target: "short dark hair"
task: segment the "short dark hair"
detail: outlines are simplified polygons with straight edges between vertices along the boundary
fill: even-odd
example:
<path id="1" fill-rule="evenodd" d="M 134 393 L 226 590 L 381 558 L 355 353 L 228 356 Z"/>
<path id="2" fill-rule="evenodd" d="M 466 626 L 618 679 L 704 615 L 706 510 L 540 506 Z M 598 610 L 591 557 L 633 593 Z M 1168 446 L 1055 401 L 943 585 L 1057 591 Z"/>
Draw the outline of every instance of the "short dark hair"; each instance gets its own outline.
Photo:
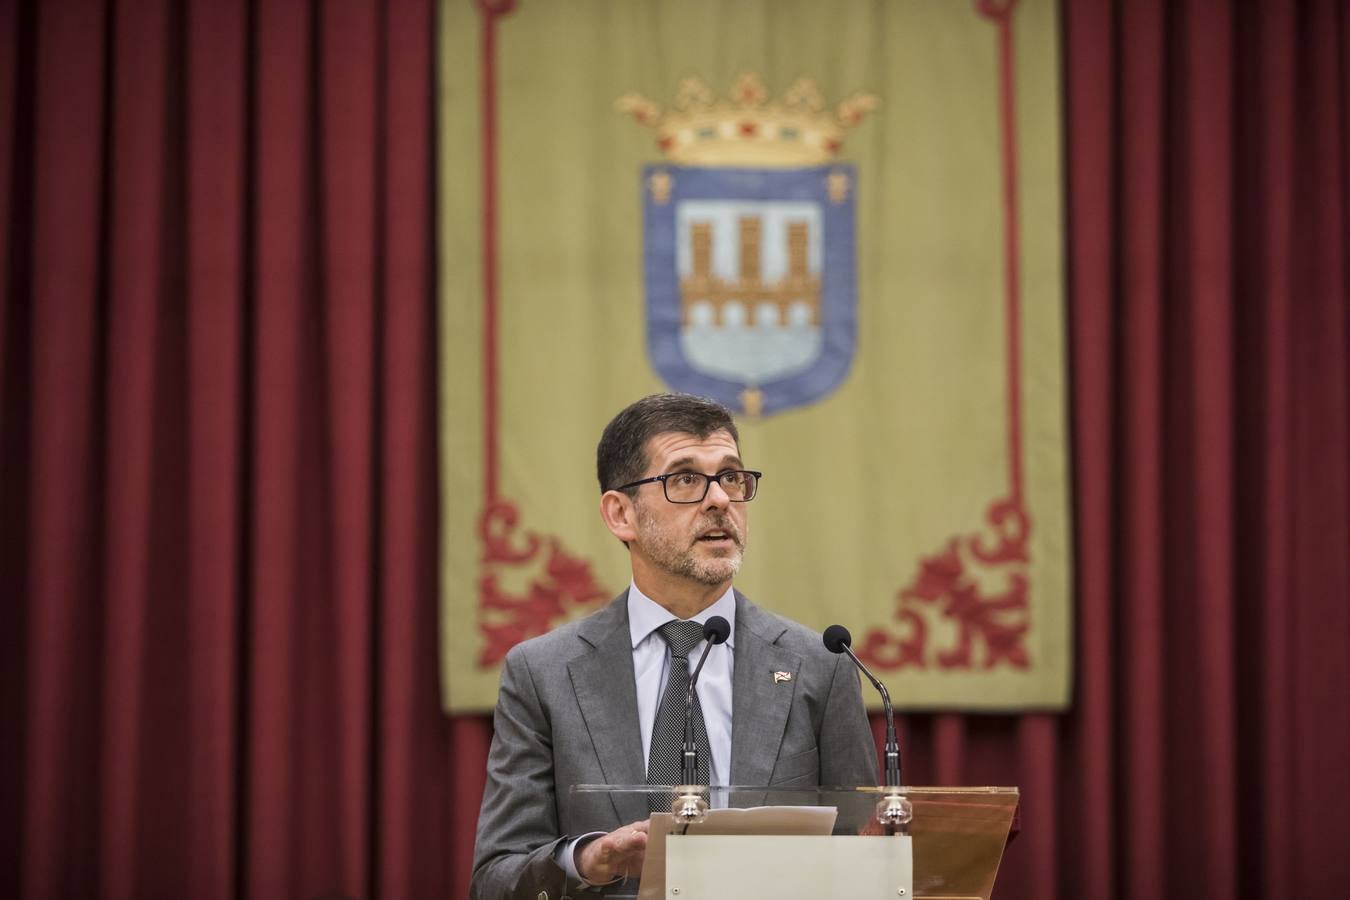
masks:
<path id="1" fill-rule="evenodd" d="M 689 394 L 667 393 L 647 396 L 630 405 L 616 415 L 605 428 L 597 448 L 597 477 L 602 492 L 641 479 L 649 463 L 646 454 L 646 444 L 654 436 L 667 433 L 684 433 L 704 438 L 718 431 L 727 431 L 739 448 L 739 435 L 730 411 L 717 402 Z"/>

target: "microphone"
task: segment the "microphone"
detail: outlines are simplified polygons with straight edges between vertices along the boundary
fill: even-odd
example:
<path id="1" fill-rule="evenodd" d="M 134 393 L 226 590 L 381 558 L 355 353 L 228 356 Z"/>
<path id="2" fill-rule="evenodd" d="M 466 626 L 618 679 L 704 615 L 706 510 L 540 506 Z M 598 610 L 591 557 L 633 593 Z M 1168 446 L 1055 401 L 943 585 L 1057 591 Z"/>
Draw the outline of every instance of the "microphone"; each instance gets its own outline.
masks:
<path id="1" fill-rule="evenodd" d="M 697 744 L 694 737 L 693 718 L 693 708 L 696 682 L 711 649 L 715 645 L 724 643 L 728 639 L 731 629 L 727 620 L 720 616 L 712 616 L 704 623 L 703 632 L 706 644 L 696 666 L 691 675 L 686 694 L 685 705 L 682 776 L 684 785 L 693 785 L 697 776 Z"/>
<path id="2" fill-rule="evenodd" d="M 886 687 L 867 668 L 858 658 L 851 649 L 851 636 L 847 628 L 838 624 L 827 627 L 823 634 L 824 646 L 831 652 L 836 654 L 845 653 L 880 693 L 883 704 L 886 722 L 885 768 L 886 787 L 900 787 L 900 753 L 895 729 L 893 708 Z"/>

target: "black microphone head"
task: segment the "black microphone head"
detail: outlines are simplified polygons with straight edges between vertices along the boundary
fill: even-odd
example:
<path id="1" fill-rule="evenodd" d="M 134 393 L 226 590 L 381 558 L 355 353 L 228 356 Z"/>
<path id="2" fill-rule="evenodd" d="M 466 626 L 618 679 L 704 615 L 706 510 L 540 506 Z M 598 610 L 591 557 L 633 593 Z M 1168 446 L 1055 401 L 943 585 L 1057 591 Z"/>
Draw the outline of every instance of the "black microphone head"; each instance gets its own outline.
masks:
<path id="1" fill-rule="evenodd" d="M 723 616 L 712 616 L 705 623 L 703 629 L 704 638 L 711 644 L 716 645 L 725 642 L 729 637 L 731 630 L 729 623 Z"/>
<path id="2" fill-rule="evenodd" d="M 851 647 L 851 635 L 847 628 L 838 624 L 827 627 L 823 634 L 823 644 L 832 653 L 843 653 L 845 647 Z"/>

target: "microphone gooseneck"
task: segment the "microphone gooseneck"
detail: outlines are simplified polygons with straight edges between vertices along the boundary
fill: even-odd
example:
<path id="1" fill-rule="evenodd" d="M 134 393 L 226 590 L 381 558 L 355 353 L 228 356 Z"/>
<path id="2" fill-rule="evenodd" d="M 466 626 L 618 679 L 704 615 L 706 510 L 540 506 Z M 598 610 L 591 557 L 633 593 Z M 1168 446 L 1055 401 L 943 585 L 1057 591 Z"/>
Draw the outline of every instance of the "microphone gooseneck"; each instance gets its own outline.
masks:
<path id="1" fill-rule="evenodd" d="M 847 628 L 838 624 L 827 627 L 823 634 L 823 644 L 831 653 L 846 654 L 863 675 L 870 681 L 880 694 L 883 704 L 886 723 L 885 766 L 886 787 L 900 787 L 900 752 L 895 729 L 893 707 L 887 690 L 884 684 L 872 674 L 851 649 L 851 635 Z"/>
<path id="2" fill-rule="evenodd" d="M 693 719 L 693 707 L 697 679 L 712 647 L 725 642 L 730 634 L 730 625 L 724 617 L 712 616 L 704 623 L 703 632 L 706 644 L 688 683 L 685 702 L 684 735 L 682 765 L 682 778 L 685 785 L 693 785 L 697 777 L 697 743 L 694 736 Z"/>

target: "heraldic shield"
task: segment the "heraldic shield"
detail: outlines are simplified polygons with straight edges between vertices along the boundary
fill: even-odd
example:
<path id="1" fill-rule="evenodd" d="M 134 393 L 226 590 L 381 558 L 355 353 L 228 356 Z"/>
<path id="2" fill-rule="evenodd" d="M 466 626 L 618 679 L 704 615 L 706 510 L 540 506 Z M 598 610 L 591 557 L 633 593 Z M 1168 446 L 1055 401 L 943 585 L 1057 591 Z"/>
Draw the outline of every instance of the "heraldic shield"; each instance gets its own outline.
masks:
<path id="1" fill-rule="evenodd" d="M 833 392 L 847 376 L 854 356 L 857 332 L 854 173 L 851 164 L 765 169 L 650 164 L 644 171 L 644 270 L 649 354 L 657 373 L 674 389 L 709 397 L 750 415 L 767 415 L 818 401 Z"/>

